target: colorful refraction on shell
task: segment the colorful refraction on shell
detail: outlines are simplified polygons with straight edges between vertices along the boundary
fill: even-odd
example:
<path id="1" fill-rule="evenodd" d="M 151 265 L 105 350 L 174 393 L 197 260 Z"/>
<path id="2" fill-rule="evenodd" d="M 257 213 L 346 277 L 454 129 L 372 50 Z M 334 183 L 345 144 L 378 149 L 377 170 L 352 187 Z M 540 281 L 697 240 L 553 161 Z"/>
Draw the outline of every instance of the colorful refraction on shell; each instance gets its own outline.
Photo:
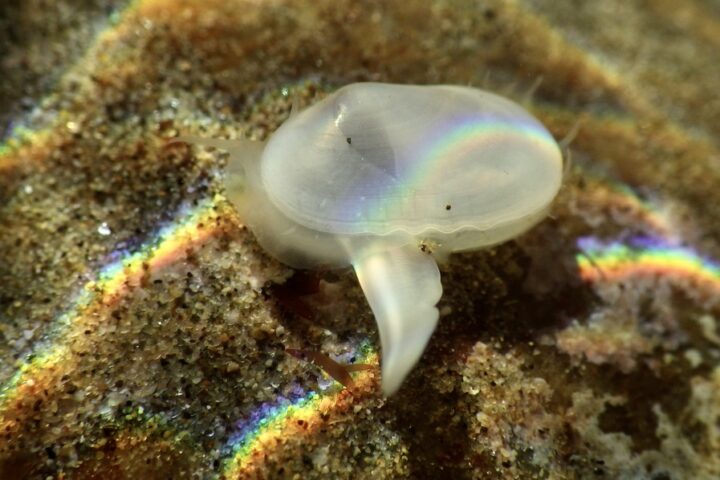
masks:
<path id="1" fill-rule="evenodd" d="M 428 178 L 434 178 L 435 175 L 452 166 L 447 164 L 443 159 L 460 159 L 464 155 L 484 144 L 502 142 L 504 136 L 510 136 L 519 134 L 536 143 L 538 147 L 547 149 L 552 153 L 557 152 L 557 144 L 547 130 L 537 122 L 530 122 L 522 118 L 512 122 L 502 118 L 495 119 L 484 116 L 467 116 L 451 120 L 446 126 L 437 130 L 433 135 L 413 149 L 410 155 L 417 158 L 416 165 L 409 177 L 408 183 L 416 185 L 422 183 Z"/>
<path id="2" fill-rule="evenodd" d="M 261 159 L 263 186 L 274 203 L 287 217 L 308 228 L 328 233 L 353 235 L 368 234 L 381 235 L 400 230 L 415 235 L 431 229 L 444 233 L 470 228 L 491 229 L 499 223 L 517 221 L 547 207 L 559 188 L 562 175 L 562 155 L 553 138 L 536 118 L 511 100 L 480 89 L 448 85 L 420 86 L 366 82 L 347 85 L 288 120 L 270 138 Z M 303 161 L 295 161 L 297 151 L 304 151 Z"/>
<path id="3" fill-rule="evenodd" d="M 288 439 L 303 435 L 309 435 L 327 423 L 328 416 L 339 414 L 346 411 L 355 403 L 357 396 L 374 385 L 373 376 L 370 372 L 359 372 L 355 378 L 355 394 L 343 388 L 333 393 L 325 394 L 313 391 L 305 391 L 298 386 L 292 397 L 279 397 L 272 403 L 262 405 L 241 423 L 239 432 L 230 439 L 229 446 L 231 454 L 223 467 L 222 477 L 229 480 L 243 478 L 250 473 L 260 468 L 267 453 L 281 447 Z M 358 349 L 357 362 L 376 364 L 379 358 L 366 341 Z"/>
<path id="4" fill-rule="evenodd" d="M 55 384 L 54 380 L 62 376 L 64 371 L 72 370 L 75 364 L 81 360 L 74 355 L 65 341 L 66 336 L 85 329 L 85 320 L 92 318 L 97 311 L 115 303 L 134 288 L 138 287 L 144 276 L 184 257 L 188 249 L 201 244 L 214 234 L 217 215 L 215 211 L 215 201 L 205 201 L 179 214 L 179 221 L 164 228 L 149 242 L 137 251 L 122 255 L 120 259 L 109 264 L 99 271 L 95 279 L 86 283 L 81 289 L 72 307 L 58 318 L 48 341 L 36 347 L 26 362 L 21 365 L 16 373 L 0 390 L 0 426 L 7 428 L 14 424 L 15 420 L 6 416 L 16 402 L 23 402 L 39 391 L 50 388 Z"/>
<path id="5" fill-rule="evenodd" d="M 481 162 L 486 159 L 481 153 L 487 145 L 510 143 L 519 138 L 524 138 L 530 143 L 534 143 L 538 149 L 546 150 L 548 155 L 556 153 L 558 148 L 552 136 L 537 122 L 531 122 L 519 117 L 514 123 L 505 118 L 494 118 L 486 116 L 470 115 L 451 119 L 444 126 L 440 126 L 415 146 L 410 146 L 407 156 L 408 171 L 400 174 L 400 181 L 394 188 L 378 198 L 375 206 L 370 208 L 377 212 L 369 217 L 383 219 L 395 216 L 402 216 L 404 212 L 410 212 L 417 207 L 414 203 L 418 195 L 444 177 L 460 162 Z M 461 192 L 456 203 L 456 209 L 473 196 L 476 192 L 471 188 L 465 192 Z"/>
<path id="6" fill-rule="evenodd" d="M 578 239 L 578 246 L 581 251 L 576 258 L 582 279 L 593 282 L 617 281 L 646 276 L 656 276 L 687 281 L 692 286 L 707 295 L 720 295 L 720 263 L 702 256 L 690 248 L 669 245 L 662 239 L 647 237 L 638 237 L 630 240 L 626 243 L 616 242 L 603 242 L 591 236 Z"/>

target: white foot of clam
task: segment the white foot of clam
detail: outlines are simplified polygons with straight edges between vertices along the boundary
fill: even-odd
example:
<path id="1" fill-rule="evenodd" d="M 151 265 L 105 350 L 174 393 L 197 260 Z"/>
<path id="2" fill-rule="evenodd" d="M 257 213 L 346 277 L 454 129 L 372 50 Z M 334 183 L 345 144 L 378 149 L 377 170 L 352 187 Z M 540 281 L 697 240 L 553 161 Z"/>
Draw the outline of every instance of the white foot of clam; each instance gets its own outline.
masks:
<path id="1" fill-rule="evenodd" d="M 442 295 L 442 287 L 438 267 L 433 257 L 421 251 L 414 244 L 353 259 L 352 263 L 361 286 L 367 298 L 378 325 L 382 349 L 382 387 L 385 395 L 391 395 L 398 389 L 406 376 L 419 359 L 437 323 L 439 314 L 436 305 Z"/>

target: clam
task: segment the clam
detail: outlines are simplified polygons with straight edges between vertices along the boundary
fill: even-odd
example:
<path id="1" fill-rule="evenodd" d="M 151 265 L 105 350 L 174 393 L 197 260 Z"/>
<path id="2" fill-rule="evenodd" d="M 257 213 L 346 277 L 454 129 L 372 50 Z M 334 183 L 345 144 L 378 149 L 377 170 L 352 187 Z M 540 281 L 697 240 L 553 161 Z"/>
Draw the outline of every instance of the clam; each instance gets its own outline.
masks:
<path id="1" fill-rule="evenodd" d="M 382 389 L 387 396 L 395 393 L 420 357 L 439 319 L 437 304 L 443 292 L 438 264 L 454 252 L 481 248 L 511 239 L 542 220 L 561 185 L 563 167 L 560 147 L 542 124 L 518 104 L 495 94 L 475 88 L 455 86 L 422 86 L 370 83 L 346 85 L 300 113 L 296 112 L 264 144 L 246 141 L 182 137 L 178 140 L 226 149 L 231 154 L 225 178 L 226 194 L 261 244 L 275 259 L 297 268 L 353 266 L 377 322 L 382 348 Z"/>

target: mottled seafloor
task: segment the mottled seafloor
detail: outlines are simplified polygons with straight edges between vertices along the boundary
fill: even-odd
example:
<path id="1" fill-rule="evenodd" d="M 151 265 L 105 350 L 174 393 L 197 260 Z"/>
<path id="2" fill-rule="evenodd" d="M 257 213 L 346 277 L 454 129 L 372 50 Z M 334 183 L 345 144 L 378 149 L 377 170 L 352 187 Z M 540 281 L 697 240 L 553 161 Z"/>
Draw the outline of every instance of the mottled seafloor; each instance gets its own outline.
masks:
<path id="1" fill-rule="evenodd" d="M 720 479 L 720 113 L 720 5 L 712 0 L 494 1 L 192 0 L 102 1 L 9 0 L 0 4 L 0 305 L 0 479 L 232 479 L 245 478 L 432 479 Z M 560 139 L 579 126 L 569 149 L 573 167 L 548 219 L 522 237 L 492 249 L 454 256 L 442 269 L 441 322 L 423 358 L 395 397 L 382 398 L 377 371 L 357 373 L 352 395 L 314 365 L 285 354 L 286 347 L 319 351 L 345 362 L 378 364 L 379 346 L 375 321 L 351 271 L 294 272 L 265 255 L 224 196 L 219 180 L 226 157 L 221 152 L 165 142 L 178 134 L 263 140 L 287 118 L 292 101 L 307 106 L 343 84 L 365 81 L 470 84 L 505 93 L 526 105 Z"/>

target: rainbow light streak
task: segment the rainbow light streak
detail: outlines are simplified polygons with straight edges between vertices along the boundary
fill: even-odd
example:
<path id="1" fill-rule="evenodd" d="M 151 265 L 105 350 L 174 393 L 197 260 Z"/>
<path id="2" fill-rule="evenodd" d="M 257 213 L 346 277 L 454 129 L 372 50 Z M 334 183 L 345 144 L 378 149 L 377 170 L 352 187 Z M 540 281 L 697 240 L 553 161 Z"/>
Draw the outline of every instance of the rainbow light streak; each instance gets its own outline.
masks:
<path id="1" fill-rule="evenodd" d="M 111 263 L 100 271 L 96 280 L 87 282 L 69 310 L 58 318 L 48 341 L 38 346 L 16 373 L 0 390 L 0 428 L 8 429 L 17 423 L 12 412 L 39 393 L 59 387 L 58 380 L 65 372 L 72 371 L 80 360 L 71 349 L 71 344 L 65 340 L 74 332 L 85 330 L 87 323 L 102 316 L 104 308 L 117 302 L 135 287 L 139 286 L 142 279 L 154 270 L 160 269 L 184 257 L 188 250 L 200 246 L 216 233 L 218 216 L 215 210 L 216 198 L 202 202 L 193 208 L 186 208 L 180 212 L 180 221 L 161 229 L 154 239 L 146 244 L 136 252 L 127 254 L 119 260 Z"/>
<path id="2" fill-rule="evenodd" d="M 604 243 L 593 237 L 578 238 L 577 244 L 582 252 L 575 257 L 582 279 L 591 282 L 617 281 L 640 276 L 661 276 L 688 281 L 695 287 L 714 296 L 720 296 L 720 264 L 715 261 L 702 257 L 690 248 L 668 245 L 665 240 L 648 237 L 637 237 L 625 244 L 617 242 Z"/>
<path id="3" fill-rule="evenodd" d="M 24 144 L 35 144 L 45 142 L 49 136 L 49 132 L 46 130 L 42 130 L 34 131 L 23 126 L 19 125 L 14 127 L 4 142 L 0 144 L 0 166 L 1 166 L 7 163 L 11 163 L 9 157 Z"/>
<path id="4" fill-rule="evenodd" d="M 61 130 L 63 126 L 71 117 L 70 113 L 65 111 L 58 111 L 50 125 L 39 129 L 32 129 L 27 127 L 20 121 L 16 119 L 5 134 L 5 138 L 0 138 L 0 169 L 26 160 L 20 156 L 13 158 L 19 149 L 28 144 L 33 145 L 46 142 L 54 130 Z M 106 44 L 112 43 L 114 36 L 119 34 L 120 25 L 128 18 L 131 12 L 136 12 L 143 0 L 131 0 L 122 10 L 110 14 L 105 21 L 107 26 L 101 29 L 89 43 L 83 54 L 56 79 L 55 87 L 64 83 L 64 79 L 69 76 L 103 52 Z M 49 94 L 38 102 L 37 110 L 48 111 L 55 93 L 56 88 L 51 88 Z"/>
<path id="5" fill-rule="evenodd" d="M 535 121 L 524 121 L 510 122 L 489 117 L 473 115 L 457 119 L 437 131 L 408 154 L 408 163 L 413 166 L 398 183 L 390 183 L 388 188 L 393 188 L 397 191 L 375 196 L 374 201 L 367 209 L 358 206 L 370 214 L 360 218 L 382 219 L 392 216 L 394 212 L 403 211 L 408 208 L 415 198 L 415 192 L 421 192 L 423 186 L 437 178 L 443 178 L 442 172 L 453 168 L 452 163 L 468 160 L 467 152 L 480 148 L 485 144 L 493 142 L 502 142 L 504 137 L 509 137 L 511 142 L 521 136 L 536 144 L 539 148 L 557 151 L 558 147 L 553 138 L 543 126 Z M 390 198 L 394 199 L 393 205 L 387 204 Z"/>
<path id="6" fill-rule="evenodd" d="M 272 404 L 264 404 L 251 414 L 249 419 L 239 433 L 231 438 L 228 444 L 232 452 L 230 457 L 225 463 L 219 478 L 226 479 L 246 478 L 247 474 L 254 472 L 260 467 L 268 453 L 283 446 L 287 438 L 295 438 L 301 435 L 309 435 L 326 423 L 329 415 L 338 415 L 348 410 L 362 393 L 373 388 L 373 373 L 366 371 L 358 373 L 355 379 L 355 396 L 345 389 L 326 395 L 311 391 L 304 391 L 300 388 L 289 398 L 281 397 Z M 378 364 L 378 354 L 372 350 L 369 344 L 365 342 L 359 348 L 358 363 Z"/>
<path id="7" fill-rule="evenodd" d="M 626 208 L 631 211 L 638 212 L 645 223 L 658 233 L 667 239 L 674 238 L 676 235 L 670 221 L 657 205 L 645 200 L 640 197 L 627 185 L 617 182 L 604 182 L 604 185 L 608 187 L 612 193 L 612 198 L 607 199 L 604 203 L 621 208 Z"/>

